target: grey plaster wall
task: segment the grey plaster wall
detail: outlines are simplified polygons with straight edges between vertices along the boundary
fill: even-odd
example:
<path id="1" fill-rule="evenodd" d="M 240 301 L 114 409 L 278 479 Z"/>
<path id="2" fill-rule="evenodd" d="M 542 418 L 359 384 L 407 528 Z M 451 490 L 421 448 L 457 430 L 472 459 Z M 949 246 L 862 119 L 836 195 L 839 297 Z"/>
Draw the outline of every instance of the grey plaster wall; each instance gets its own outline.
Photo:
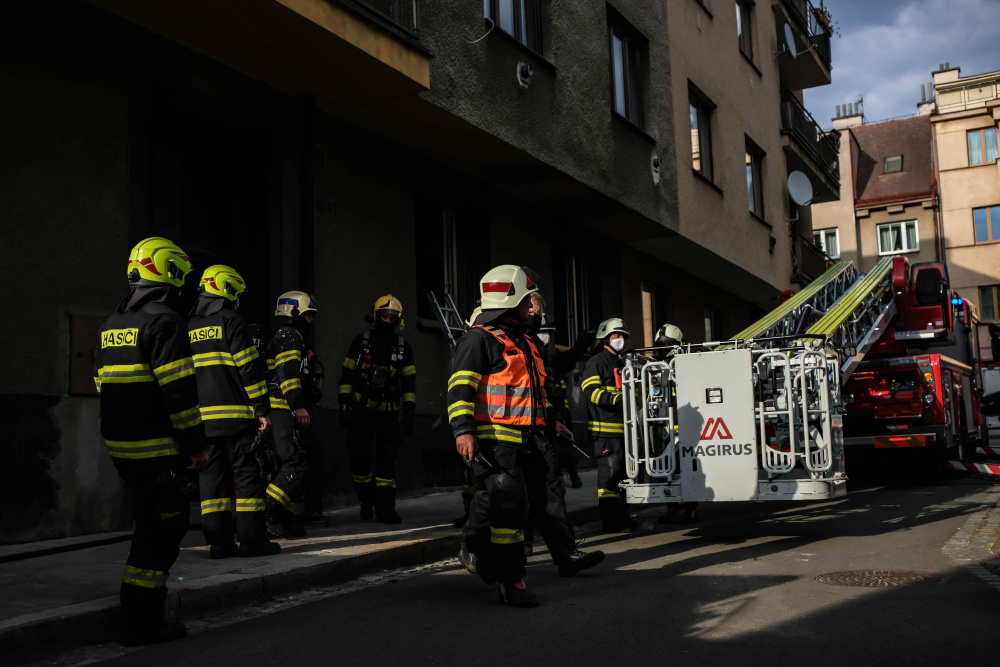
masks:
<path id="1" fill-rule="evenodd" d="M 581 0 L 547 3 L 549 44 L 540 57 L 497 28 L 481 40 L 471 45 L 486 32 L 482 3 L 465 0 L 442 0 L 421 5 L 421 43 L 435 55 L 431 62 L 431 90 L 422 94 L 429 100 L 671 230 L 677 228 L 677 209 L 673 151 L 673 122 L 665 3 L 645 3 L 641 11 L 632 2 L 611 3 L 650 42 L 643 79 L 645 133 L 612 113 L 607 3 L 603 0 Z M 649 159 L 655 151 L 668 166 L 658 187 L 652 183 Z M 535 73 L 527 90 L 518 86 L 515 73 L 519 62 L 530 64 Z"/>

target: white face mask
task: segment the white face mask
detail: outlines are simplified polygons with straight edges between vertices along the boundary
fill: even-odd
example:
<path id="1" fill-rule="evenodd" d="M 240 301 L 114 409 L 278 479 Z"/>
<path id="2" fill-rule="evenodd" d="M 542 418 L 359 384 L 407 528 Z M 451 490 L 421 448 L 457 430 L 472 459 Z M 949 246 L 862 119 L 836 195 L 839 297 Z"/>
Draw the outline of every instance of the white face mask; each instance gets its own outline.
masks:
<path id="1" fill-rule="evenodd" d="M 618 338 L 611 341 L 611 346 L 615 351 L 620 352 L 624 348 L 625 342 L 624 338 Z"/>
<path id="2" fill-rule="evenodd" d="M 547 346 L 549 343 L 551 334 L 546 332 L 547 333 L 538 333 L 537 336 L 538 340 L 544 345 Z"/>

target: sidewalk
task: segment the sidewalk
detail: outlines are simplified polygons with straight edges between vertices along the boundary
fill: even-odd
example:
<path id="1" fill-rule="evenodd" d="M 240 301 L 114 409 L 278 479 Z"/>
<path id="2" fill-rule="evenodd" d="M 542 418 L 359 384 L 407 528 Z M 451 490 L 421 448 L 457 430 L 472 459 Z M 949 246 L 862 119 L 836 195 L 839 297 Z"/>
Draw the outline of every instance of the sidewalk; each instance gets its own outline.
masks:
<path id="1" fill-rule="evenodd" d="M 233 607 L 254 603 L 308 588 L 350 580 L 364 573 L 425 563 L 456 555 L 461 534 L 451 523 L 462 511 L 458 490 L 413 498 L 402 498 L 397 507 L 404 521 L 398 526 L 359 521 L 357 508 L 326 512 L 329 526 L 310 529 L 307 538 L 281 541 L 282 553 L 274 557 L 210 559 L 200 531 L 191 531 L 185 536 L 179 558 L 171 571 L 167 609 L 181 620 L 198 618 Z M 70 648 L 113 640 L 117 626 L 118 590 L 129 549 L 128 534 L 117 533 L 0 548 L 0 652 L 6 665 L 25 661 Z M 575 525 L 597 520 L 596 471 L 582 471 L 583 488 L 567 490 L 567 508 Z"/>

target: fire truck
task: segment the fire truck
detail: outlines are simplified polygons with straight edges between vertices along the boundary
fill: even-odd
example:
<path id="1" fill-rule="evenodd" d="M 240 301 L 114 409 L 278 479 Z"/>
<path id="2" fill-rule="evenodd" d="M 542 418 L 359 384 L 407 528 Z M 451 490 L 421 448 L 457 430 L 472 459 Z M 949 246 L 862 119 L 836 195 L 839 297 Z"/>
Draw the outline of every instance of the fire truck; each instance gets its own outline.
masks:
<path id="1" fill-rule="evenodd" d="M 920 447 L 954 449 L 960 459 L 967 459 L 975 447 L 988 447 L 988 430 L 979 411 L 982 382 L 974 308 L 950 289 L 946 265 L 937 261 L 910 266 L 902 256 L 887 256 L 864 275 L 850 262 L 836 262 L 819 278 L 733 338 L 697 346 L 633 350 L 627 357 L 622 379 L 627 480 L 622 483 L 629 503 L 671 503 L 697 501 L 832 499 L 846 494 L 845 444 L 885 448 Z"/>

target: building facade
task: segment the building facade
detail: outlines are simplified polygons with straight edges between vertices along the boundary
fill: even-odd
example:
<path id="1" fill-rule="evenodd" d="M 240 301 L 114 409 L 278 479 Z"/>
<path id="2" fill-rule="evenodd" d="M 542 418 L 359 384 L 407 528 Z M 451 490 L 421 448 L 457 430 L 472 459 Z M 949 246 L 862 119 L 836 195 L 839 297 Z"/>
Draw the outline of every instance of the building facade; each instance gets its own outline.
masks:
<path id="1" fill-rule="evenodd" d="M 461 468 L 444 414 L 450 354 L 426 295 L 450 293 L 464 315 L 475 306 L 478 278 L 493 265 L 515 262 L 538 270 L 563 346 L 607 317 L 624 316 L 641 346 L 664 320 L 680 324 L 691 341 L 726 337 L 774 305 L 777 293 L 806 276 L 800 265 L 802 226 L 790 237 L 785 220 L 808 224 L 808 209 L 790 211 L 785 180 L 792 165 L 807 170 L 821 196 L 834 197 L 837 184 L 792 109 L 803 86 L 829 83 L 829 62 L 772 59 L 768 46 L 792 19 L 801 47 L 828 39 L 805 0 L 784 0 L 773 7 L 720 0 L 681 0 L 665 3 L 528 1 L 246 0 L 238 3 L 138 0 L 7 2 L 0 25 L 0 83 L 9 101 L 0 112 L 8 129 L 0 156 L 3 279 L 0 288 L 7 302 L 24 304 L 1 339 L 11 354 L 0 391 L 15 410 L 7 442 L 19 479 L 2 491 L 0 541 L 13 542 L 119 529 L 128 524 L 117 477 L 101 439 L 91 368 L 97 329 L 126 291 L 124 264 L 129 249 L 144 236 L 167 236 L 191 254 L 197 272 L 214 262 L 234 265 L 249 282 L 240 308 L 249 321 L 268 323 L 277 294 L 295 288 L 316 293 L 321 312 L 310 343 L 326 366 L 328 388 L 376 296 L 389 292 L 401 297 L 418 373 L 418 431 L 400 451 L 400 493 L 411 494 L 460 484 Z M 323 443 L 319 492 L 327 506 L 352 503 L 344 435 L 337 423 L 335 391 L 326 391 L 316 423 Z M 689 112 L 695 89 L 711 101 L 713 176 L 694 175 Z M 690 58 L 689 48 L 712 55 L 720 69 Z"/>

